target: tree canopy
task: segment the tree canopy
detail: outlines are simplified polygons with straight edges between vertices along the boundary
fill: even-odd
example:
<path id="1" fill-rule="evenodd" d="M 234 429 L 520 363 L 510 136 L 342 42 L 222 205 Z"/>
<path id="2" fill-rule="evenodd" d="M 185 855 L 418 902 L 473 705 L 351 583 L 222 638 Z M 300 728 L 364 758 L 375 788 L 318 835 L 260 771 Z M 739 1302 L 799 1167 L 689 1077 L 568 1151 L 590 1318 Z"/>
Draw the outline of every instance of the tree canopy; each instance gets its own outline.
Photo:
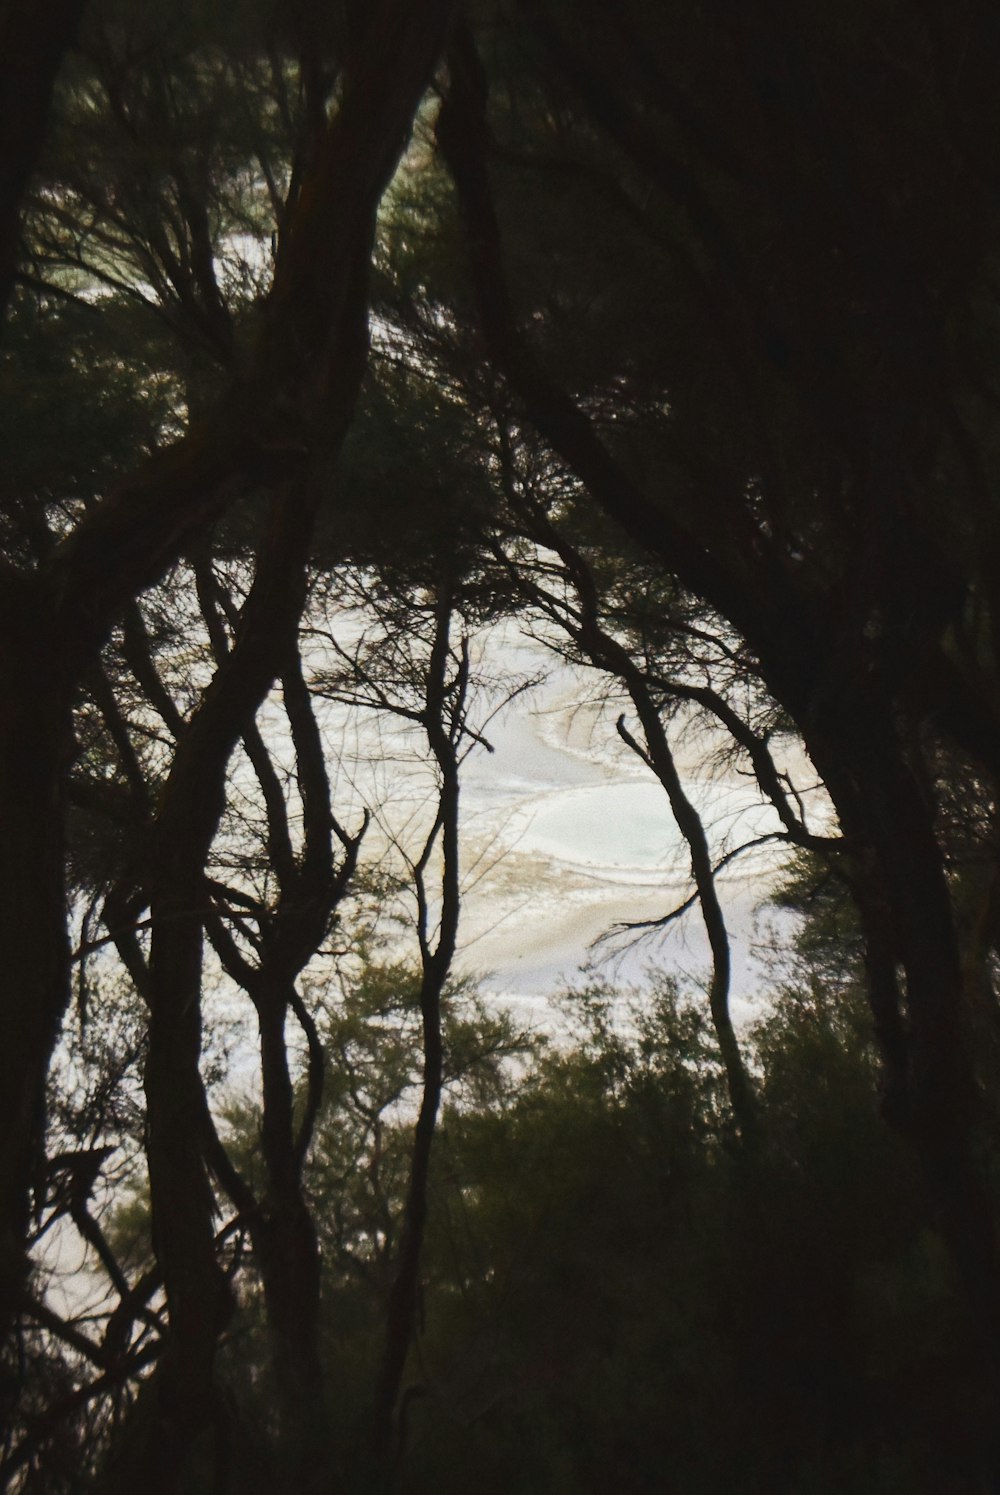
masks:
<path id="1" fill-rule="evenodd" d="M 794 5 L 464 0 L 137 6 L 106 0 L 52 7 L 43 25 L 13 0 L 0 18 L 0 292 L 3 296 L 0 648 L 0 1303 L 8 1485 L 15 1490 L 434 1488 L 651 1489 L 770 1489 L 983 1489 L 1000 1471 L 990 1427 L 1000 1396 L 998 861 L 1000 553 L 997 315 L 1000 22 L 986 1 Z M 462 898 L 461 785 L 467 755 L 488 749 L 488 715 L 526 682 L 483 680 L 477 639 L 514 619 L 597 678 L 618 706 L 618 737 L 664 792 L 690 862 L 690 898 L 662 918 L 701 917 L 711 959 L 701 1006 L 666 976 L 633 1005 L 599 984 L 577 994 L 575 1037 L 563 1052 L 532 1041 L 475 999 L 455 966 Z M 706 827 L 678 761 L 677 733 L 698 722 L 751 782 L 790 861 L 782 899 L 798 921 L 792 966 L 767 968 L 770 1013 L 751 1036 L 734 1026 L 724 867 L 739 852 Z M 382 723 L 424 768 L 427 787 L 404 835 L 346 782 L 331 725 L 336 710 Z M 102 1293 L 84 1308 L 58 1303 L 45 1282 L 45 1251 L 77 1239 Z M 240 1098 L 225 1058 L 234 1003 L 253 1019 L 255 1090 Z M 807 756 L 831 811 L 820 817 L 781 753 L 792 742 Z"/>

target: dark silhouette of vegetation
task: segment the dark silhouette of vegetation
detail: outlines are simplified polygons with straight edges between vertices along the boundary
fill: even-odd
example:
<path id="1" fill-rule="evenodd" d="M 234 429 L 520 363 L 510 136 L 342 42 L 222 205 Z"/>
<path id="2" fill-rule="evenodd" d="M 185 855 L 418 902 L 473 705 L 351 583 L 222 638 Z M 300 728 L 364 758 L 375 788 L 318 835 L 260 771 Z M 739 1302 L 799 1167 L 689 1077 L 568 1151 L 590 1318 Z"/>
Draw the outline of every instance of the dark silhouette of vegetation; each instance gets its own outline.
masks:
<path id="1" fill-rule="evenodd" d="M 11 0 L 0 18 L 0 391 L 5 470 L 0 492 L 0 1385 L 3 1478 L 11 1491 L 429 1490 L 986 1492 L 1000 1480 L 998 855 L 1000 543 L 997 503 L 998 21 L 985 1 L 735 7 L 582 0 L 334 0 L 333 4 L 59 3 L 42 16 Z M 601 976 L 569 997 L 566 1041 L 528 1037 L 472 996 L 461 953 L 463 765 L 526 679 L 490 679 L 477 642 L 499 624 L 533 630 L 609 702 L 608 729 L 662 789 L 682 837 L 689 887 L 657 917 L 623 920 L 618 941 L 700 913 L 710 957 L 702 992 L 660 973 L 630 994 Z M 726 869 L 765 843 L 788 856 L 753 1030 L 735 1023 Z M 700 812 L 676 744 L 693 732 L 750 785 L 768 829 L 730 841 Z M 380 775 L 365 777 L 344 746 L 348 730 L 381 747 Z M 55 1268 L 74 1249 L 83 1265 L 67 1294 Z"/>

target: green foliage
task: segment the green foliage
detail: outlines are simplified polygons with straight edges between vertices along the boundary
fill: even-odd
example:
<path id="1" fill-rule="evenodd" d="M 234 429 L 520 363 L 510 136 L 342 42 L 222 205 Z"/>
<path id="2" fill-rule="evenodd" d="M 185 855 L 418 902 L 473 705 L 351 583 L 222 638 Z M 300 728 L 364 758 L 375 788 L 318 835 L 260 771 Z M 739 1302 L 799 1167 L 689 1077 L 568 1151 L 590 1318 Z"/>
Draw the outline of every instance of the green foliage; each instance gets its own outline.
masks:
<path id="1" fill-rule="evenodd" d="M 483 1006 L 468 982 L 452 987 L 446 1001 L 448 1104 L 435 1142 L 419 1324 L 404 1391 L 404 1450 L 396 1473 L 400 1495 L 478 1490 L 530 1495 L 604 1491 L 821 1495 L 847 1489 L 860 1495 L 930 1495 L 975 1488 L 992 1427 L 966 1311 L 909 1154 L 878 1117 L 866 1020 L 857 995 L 832 994 L 803 955 L 798 980 L 777 993 L 750 1044 L 765 1123 L 753 1148 L 740 1147 L 732 1128 L 721 1067 L 707 1017 L 662 974 L 633 994 L 593 981 L 565 997 L 566 1038 L 534 1047 Z M 417 978 L 411 968 L 365 956 L 335 998 L 327 991 L 320 1019 L 329 1073 L 306 1182 L 324 1253 L 323 1323 L 329 1448 L 352 1488 L 363 1488 L 368 1417 L 401 1213 L 420 1060 Z M 244 1490 L 268 1490 L 270 1412 L 262 1300 L 244 1270 L 240 1309 L 219 1360 L 235 1431 L 234 1472 Z M 257 1109 L 245 1104 L 228 1115 L 228 1148 L 251 1182 L 257 1165 Z M 141 1199 L 118 1211 L 111 1237 L 121 1258 L 141 1265 L 147 1221 Z"/>
<path id="2" fill-rule="evenodd" d="M 643 1004 L 591 986 L 574 999 L 580 1025 L 571 1047 L 545 1057 L 502 1109 L 449 1116 L 439 1139 L 432 1233 L 425 1275 L 425 1326 L 414 1362 L 401 1490 L 533 1491 L 676 1490 L 692 1495 L 729 1491 L 938 1491 L 975 1474 L 988 1446 L 989 1415 L 981 1399 L 966 1314 L 908 1155 L 886 1130 L 872 1100 L 871 1059 L 858 1027 L 804 991 L 784 997 L 758 1032 L 755 1049 L 766 1116 L 765 1135 L 752 1154 L 735 1150 L 718 1065 L 704 1020 L 664 979 Z"/>
<path id="3" fill-rule="evenodd" d="M 791 720 L 853 753 L 827 780 L 857 796 L 849 853 L 876 868 L 893 823 L 861 749 L 832 729 L 881 697 L 895 783 L 913 787 L 968 978 L 976 1085 L 997 1094 L 995 832 L 995 544 L 987 497 L 996 466 L 995 363 L 982 329 L 995 323 L 987 160 L 967 122 L 996 112 L 975 109 L 976 22 L 938 39 L 897 4 L 774 8 L 762 23 L 694 6 L 652 7 L 526 6 L 523 26 L 495 7 L 477 40 L 491 78 L 486 163 L 506 264 L 492 295 L 508 325 L 505 374 L 486 357 L 472 283 L 458 201 L 431 144 L 433 101 L 381 213 L 374 268 L 373 360 L 314 544 L 315 592 L 345 606 L 377 605 L 382 663 L 417 665 L 425 597 L 446 590 L 470 626 L 507 615 L 530 590 L 532 550 L 551 520 L 592 569 L 601 612 L 636 659 L 713 681 L 766 739 Z M 990 1432 L 981 1353 L 909 1154 L 879 1118 L 857 922 L 840 885 L 803 858 L 779 898 L 803 920 L 792 965 L 770 970 L 772 1004 L 749 1042 L 761 1109 L 760 1136 L 740 1147 L 708 1023 L 665 977 L 635 997 L 595 983 L 572 995 L 573 1035 L 563 1047 L 530 1044 L 458 982 L 445 994 L 446 1107 L 435 1145 L 419 1322 L 403 1410 L 399 1491 L 633 1492 L 929 1495 L 981 1487 Z M 286 228 L 336 105 L 334 58 L 356 44 L 363 8 L 179 0 L 147 12 L 122 0 L 96 0 L 65 69 L 26 222 L 27 247 L 0 373 L 0 439 L 11 456 L 0 496 L 0 548 L 11 565 L 30 570 L 158 444 L 240 384 L 260 317 L 282 318 L 281 295 L 265 305 Z M 362 952 L 338 993 L 311 991 L 328 1070 L 304 1183 L 324 1261 L 323 1323 L 332 1447 L 350 1485 L 362 1442 L 397 1257 L 422 1059 L 417 976 Z M 149 879 L 140 857 L 170 755 L 214 665 L 175 588 L 145 600 L 151 669 L 163 664 L 169 703 L 160 727 L 116 633 L 102 656 L 108 679 L 80 683 L 69 788 L 69 878 L 97 938 L 106 887 Z M 219 1358 L 240 1431 L 235 1484 L 263 1489 L 276 1414 L 248 1219 L 235 1219 L 217 1246 L 242 1299 Z M 85 1075 L 78 1098 L 53 1085 L 52 1134 L 76 1143 L 141 1136 L 142 1020 L 129 1009 L 117 1030 L 109 1009 L 65 1056 Z M 198 540 L 209 559 L 248 557 L 280 451 L 261 443 L 261 483 Z M 30 1420 L 84 1380 L 69 1354 L 32 1329 Z M 139 1275 L 151 1259 L 149 1213 L 141 1192 L 120 1202 L 105 1235 L 123 1270 Z M 231 1105 L 226 1142 L 244 1178 L 262 1196 L 259 1106 Z M 254 950 L 250 870 L 292 888 L 294 873 L 235 850 L 237 953 Z M 565 416 L 604 445 L 610 489 L 586 493 L 580 449 Z M 593 498 L 635 486 L 630 551 Z M 73 1489 L 80 1424 L 70 1424 L 63 1452 L 40 1477 Z M 256 830 L 234 780 L 223 835 Z M 664 568 L 687 549 L 711 563 L 678 580 Z M 907 929 L 904 868 L 889 923 Z M 671 522 L 651 559 L 642 531 Z M 269 815 L 292 777 L 272 776 Z M 455 57 L 441 91 L 460 94 Z M 404 683 L 423 702 L 417 667 Z"/>
<path id="4" fill-rule="evenodd" d="M 99 305 L 61 299 L 50 293 L 23 292 L 8 315 L 0 364 L 0 436 L 5 454 L 3 490 L 0 494 L 0 543 L 9 560 L 39 560 L 91 502 L 100 497 L 154 445 L 171 417 L 177 397 L 176 385 L 160 361 L 164 350 L 125 304 L 106 296 Z"/>
<path id="5" fill-rule="evenodd" d="M 497 497 L 484 456 L 485 439 L 470 426 L 469 412 L 457 397 L 435 386 L 430 369 L 424 374 L 389 356 L 377 362 L 365 385 L 362 400 L 338 464 L 337 501 L 324 511 L 316 548 L 320 561 L 351 559 L 356 565 L 377 568 L 389 587 L 435 586 L 444 562 L 481 611 L 491 606 L 482 578 L 482 532 L 496 508 Z"/>

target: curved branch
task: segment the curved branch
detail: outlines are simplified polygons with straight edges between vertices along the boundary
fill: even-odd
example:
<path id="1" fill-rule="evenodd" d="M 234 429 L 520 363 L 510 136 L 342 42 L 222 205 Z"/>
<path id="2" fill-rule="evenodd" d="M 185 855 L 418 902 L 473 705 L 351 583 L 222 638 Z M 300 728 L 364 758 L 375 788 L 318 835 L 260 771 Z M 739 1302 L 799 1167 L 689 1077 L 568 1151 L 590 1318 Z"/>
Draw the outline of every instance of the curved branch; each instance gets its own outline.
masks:
<path id="1" fill-rule="evenodd" d="M 623 741 L 644 760 L 665 789 L 677 825 L 689 848 L 692 870 L 713 961 L 709 997 L 710 1012 L 726 1074 L 733 1111 L 745 1140 L 755 1132 L 756 1101 L 749 1075 L 744 1064 L 730 1015 L 731 955 L 728 932 L 717 890 L 707 837 L 700 816 L 682 787 L 662 720 L 641 680 L 629 678 L 626 683 L 642 725 L 646 745 L 644 750 L 626 728 L 624 714 L 618 717 L 617 730 Z"/>

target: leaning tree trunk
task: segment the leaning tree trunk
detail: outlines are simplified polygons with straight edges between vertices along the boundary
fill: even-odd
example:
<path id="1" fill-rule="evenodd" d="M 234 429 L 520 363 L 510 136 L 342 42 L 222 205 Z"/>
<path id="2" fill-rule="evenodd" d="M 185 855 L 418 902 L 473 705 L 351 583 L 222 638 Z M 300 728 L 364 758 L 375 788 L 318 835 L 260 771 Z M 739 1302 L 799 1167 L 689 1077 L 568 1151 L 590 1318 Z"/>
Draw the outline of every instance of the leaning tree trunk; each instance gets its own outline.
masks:
<path id="1" fill-rule="evenodd" d="M 281 667 L 284 643 L 299 618 L 305 593 L 305 571 L 315 504 L 296 488 L 276 502 L 231 653 L 222 661 L 177 746 L 150 841 L 151 937 L 148 988 L 150 1019 L 146 1072 L 147 1140 L 154 1248 L 163 1273 L 170 1327 L 166 1354 L 157 1372 L 157 1403 L 136 1453 L 110 1477 L 109 1489 L 123 1489 L 125 1482 L 171 1492 L 208 1428 L 222 1419 L 213 1373 L 219 1337 L 231 1311 L 228 1284 L 217 1260 L 214 1236 L 215 1201 L 205 1162 L 205 1095 L 200 1072 L 203 939 L 206 904 L 205 868 L 225 806 L 227 767 L 245 722 L 253 717 Z"/>
<path id="2" fill-rule="evenodd" d="M 905 759 L 887 709 L 871 697 L 839 703 L 815 727 L 806 744 L 829 789 L 849 844 L 869 857 L 879 886 L 866 892 L 864 878 L 853 884 L 870 944 L 869 969 L 873 1015 L 891 1088 L 887 1118 L 907 1136 L 916 1151 L 936 1213 L 972 1305 L 990 1373 L 997 1376 L 1000 1339 L 1000 1258 L 996 1206 L 984 1168 L 983 1117 L 968 1033 L 965 978 L 947 875 L 928 806 Z M 905 1013 L 894 1007 L 889 961 L 903 970 Z"/>

